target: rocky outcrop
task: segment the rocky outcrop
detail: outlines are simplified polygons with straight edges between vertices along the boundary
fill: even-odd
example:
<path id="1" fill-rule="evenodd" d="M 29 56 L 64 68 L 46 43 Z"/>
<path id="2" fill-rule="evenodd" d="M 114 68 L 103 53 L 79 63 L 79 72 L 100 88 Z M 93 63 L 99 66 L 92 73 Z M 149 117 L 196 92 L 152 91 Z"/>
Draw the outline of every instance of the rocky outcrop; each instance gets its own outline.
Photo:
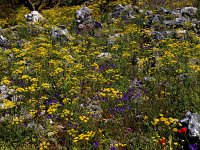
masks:
<path id="1" fill-rule="evenodd" d="M 78 29 L 78 33 L 79 32 L 87 30 L 85 31 L 89 30 L 93 32 L 90 34 L 95 34 L 93 33 L 94 31 L 92 30 L 99 28 L 103 27 L 102 26 L 102 24 L 98 21 L 92 19 L 91 14 L 92 12 L 88 7 L 84 6 L 82 8 L 76 11 L 75 15 L 76 27 Z"/>
<path id="2" fill-rule="evenodd" d="M 198 9 L 194 7 L 187 7 L 179 8 L 171 10 L 168 10 L 164 8 L 160 8 L 160 9 L 155 11 L 147 10 L 142 10 L 134 6 L 130 5 L 125 6 L 121 5 L 118 5 L 110 15 L 114 19 L 119 17 L 127 21 L 133 20 L 137 25 L 138 23 L 141 25 L 145 28 L 149 28 L 152 32 L 152 37 L 157 40 L 161 40 L 165 38 L 177 38 L 184 37 L 184 35 L 186 35 L 188 31 L 189 30 L 193 30 L 194 32 L 199 34 L 200 32 L 200 21 L 198 21 L 196 17 L 197 11 Z M 188 28 L 188 24 L 192 25 L 191 26 L 188 30 Z M 137 21 L 140 20 L 139 22 Z"/>

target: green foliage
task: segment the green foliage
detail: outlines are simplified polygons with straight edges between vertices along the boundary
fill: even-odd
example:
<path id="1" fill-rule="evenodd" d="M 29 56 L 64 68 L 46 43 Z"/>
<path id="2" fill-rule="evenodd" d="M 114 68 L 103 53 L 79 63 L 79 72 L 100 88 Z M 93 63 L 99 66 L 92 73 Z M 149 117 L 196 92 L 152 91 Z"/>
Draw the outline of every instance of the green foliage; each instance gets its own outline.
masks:
<path id="1" fill-rule="evenodd" d="M 198 8 L 198 12 L 197 17 L 200 18 L 200 0 L 194 0 L 193 5 Z"/>

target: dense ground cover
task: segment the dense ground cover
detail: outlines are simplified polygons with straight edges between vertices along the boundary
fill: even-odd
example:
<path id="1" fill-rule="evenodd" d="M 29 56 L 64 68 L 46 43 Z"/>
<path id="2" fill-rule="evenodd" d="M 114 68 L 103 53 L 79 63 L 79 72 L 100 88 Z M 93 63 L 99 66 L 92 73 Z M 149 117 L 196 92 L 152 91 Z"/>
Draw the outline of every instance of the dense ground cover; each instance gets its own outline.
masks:
<path id="1" fill-rule="evenodd" d="M 161 40 L 152 38 L 151 29 L 146 27 L 144 15 L 140 14 L 136 15 L 136 19 L 126 20 L 120 17 L 113 19 L 109 14 L 119 4 L 128 5 L 132 1 L 117 1 L 108 3 L 100 0 L 87 5 L 92 12 L 92 18 L 102 22 L 102 28 L 94 29 L 85 29 L 78 32 L 75 23 L 75 12 L 82 6 L 62 7 L 41 11 L 45 19 L 32 25 L 27 23 L 23 16 L 30 12 L 24 7 L 20 7 L 15 13 L 15 17 L 0 20 L 0 25 L 6 29 L 1 30 L 1 34 L 10 40 L 10 45 L 5 48 L 0 48 L 0 84 L 1 88 L 0 109 L 0 149 L 31 149 L 69 149 L 78 150 L 85 149 L 89 150 L 96 149 L 103 150 L 126 149 L 130 150 L 135 149 L 181 149 L 186 148 L 191 149 L 200 144 L 196 139 L 191 142 L 187 126 L 180 123 L 180 119 L 184 118 L 185 113 L 189 111 L 200 113 L 200 40 L 199 35 L 190 29 L 190 23 L 187 27 L 187 34 L 181 34 L 176 37 L 165 38 Z M 67 38 L 52 39 L 49 32 L 58 25 L 65 25 L 71 35 Z M 192 6 L 191 2 L 175 3 L 173 7 Z M 144 3 L 140 2 L 136 4 L 145 10 Z M 170 3 L 165 2 L 168 9 Z M 3 97 L 5 93 L 10 96 Z"/>

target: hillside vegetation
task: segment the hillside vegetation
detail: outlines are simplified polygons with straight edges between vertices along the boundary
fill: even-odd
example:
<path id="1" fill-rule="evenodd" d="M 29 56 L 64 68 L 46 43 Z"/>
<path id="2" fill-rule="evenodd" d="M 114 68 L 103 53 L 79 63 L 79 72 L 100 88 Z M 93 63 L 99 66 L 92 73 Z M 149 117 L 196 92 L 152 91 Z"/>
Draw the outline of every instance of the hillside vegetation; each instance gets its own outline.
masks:
<path id="1" fill-rule="evenodd" d="M 81 5 L 65 6 L 57 6 L 53 8 L 43 9 L 35 20 L 31 18 L 30 10 L 22 5 L 17 5 L 13 7 L 9 4 L 4 4 L 0 6 L 1 13 L 0 18 L 0 149 L 33 150 L 137 150 L 178 150 L 184 149 L 197 150 L 200 145 L 200 39 L 199 3 L 186 0 L 181 1 L 163 0 L 155 1 L 144 0 L 134 1 L 128 0 L 120 1 L 92 0 Z"/>

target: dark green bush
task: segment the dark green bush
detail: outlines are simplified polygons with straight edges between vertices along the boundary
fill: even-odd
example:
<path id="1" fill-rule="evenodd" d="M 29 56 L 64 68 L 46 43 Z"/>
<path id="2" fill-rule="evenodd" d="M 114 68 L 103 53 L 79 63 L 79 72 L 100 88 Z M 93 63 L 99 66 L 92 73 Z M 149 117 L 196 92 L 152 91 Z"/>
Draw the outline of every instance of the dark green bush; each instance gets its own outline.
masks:
<path id="1" fill-rule="evenodd" d="M 194 0 L 193 4 L 195 8 L 196 6 L 198 8 L 197 17 L 200 18 L 200 0 Z"/>

